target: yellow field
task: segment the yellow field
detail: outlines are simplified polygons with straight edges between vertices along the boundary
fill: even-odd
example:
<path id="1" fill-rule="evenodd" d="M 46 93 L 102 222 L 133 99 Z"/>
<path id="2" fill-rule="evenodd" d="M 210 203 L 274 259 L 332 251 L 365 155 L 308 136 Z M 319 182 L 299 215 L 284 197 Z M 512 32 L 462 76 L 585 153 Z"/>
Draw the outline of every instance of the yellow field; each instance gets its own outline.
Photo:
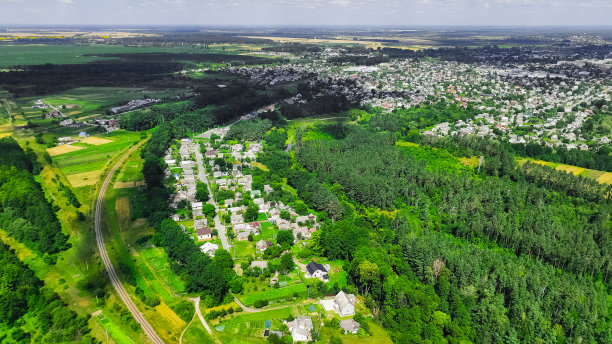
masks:
<path id="1" fill-rule="evenodd" d="M 81 141 L 82 142 L 87 144 L 96 145 L 102 145 L 108 143 L 113 142 L 112 140 L 96 137 L 95 137 L 91 136 L 93 137 L 88 137 Z"/>
<path id="2" fill-rule="evenodd" d="M 63 145 L 62 145 L 51 148 L 48 148 L 47 151 L 48 152 L 50 156 L 55 156 L 80 150 L 85 148 L 87 147 L 74 146 L 67 144 Z"/>
<path id="3" fill-rule="evenodd" d="M 460 161 L 465 165 L 471 167 L 477 167 L 478 165 L 478 160 L 480 160 L 476 157 L 472 157 L 468 158 L 459 158 Z"/>
<path id="4" fill-rule="evenodd" d="M 4 124 L 0 125 L 0 133 L 9 133 L 13 130 L 12 125 L 7 123 L 8 124 Z"/>
<path id="5" fill-rule="evenodd" d="M 0 133 L 0 138 L 11 136 L 12 133 L 10 132 L 2 132 L 4 133 Z"/>
<path id="6" fill-rule="evenodd" d="M 540 160 L 528 159 L 519 159 L 518 162 L 521 165 L 528 161 L 542 165 L 551 167 L 561 171 L 569 172 L 575 175 L 579 175 L 588 178 L 594 179 L 598 182 L 602 184 L 612 184 L 612 173 L 594 170 L 570 165 L 554 163 Z"/>
<path id="7" fill-rule="evenodd" d="M 130 212 L 129 197 L 117 197 L 116 200 L 115 206 L 116 214 L 118 221 L 121 224 L 125 224 L 129 222 L 130 216 Z"/>
<path id="8" fill-rule="evenodd" d="M 606 172 L 598 178 L 597 179 L 598 182 L 604 184 L 612 184 L 612 173 L 608 172 Z"/>
<path id="9" fill-rule="evenodd" d="M 249 164 L 260 169 L 266 172 L 270 170 L 266 166 L 259 162 L 252 162 Z"/>
<path id="10" fill-rule="evenodd" d="M 99 179 L 100 175 L 102 171 L 98 170 L 99 171 L 93 171 L 74 174 L 65 176 L 73 187 L 80 187 L 88 185 L 92 185 L 96 184 Z"/>
<path id="11" fill-rule="evenodd" d="M 134 186 L 134 182 L 115 182 L 113 188 L 116 189 L 133 188 Z"/>

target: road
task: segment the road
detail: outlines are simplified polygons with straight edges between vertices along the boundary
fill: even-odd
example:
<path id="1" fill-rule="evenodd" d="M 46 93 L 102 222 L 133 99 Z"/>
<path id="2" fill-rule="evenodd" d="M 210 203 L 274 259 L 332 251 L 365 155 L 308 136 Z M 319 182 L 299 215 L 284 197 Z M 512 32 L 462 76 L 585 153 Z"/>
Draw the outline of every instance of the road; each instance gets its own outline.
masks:
<path id="1" fill-rule="evenodd" d="M 222 247 L 229 252 L 230 248 L 225 229 L 225 226 L 221 223 L 219 215 L 218 216 L 219 210 L 218 205 L 214 201 L 212 192 L 208 183 L 207 178 L 206 171 L 203 165 L 203 157 L 200 151 L 200 145 L 196 144 L 195 154 L 198 167 L 198 176 L 201 182 L 206 183 L 209 193 L 209 199 L 207 203 L 214 205 L 215 209 L 216 215 L 214 219 L 215 223 L 215 229 L 217 230 L 222 243 Z"/>
<path id="2" fill-rule="evenodd" d="M 147 141 L 143 141 L 133 147 L 121 157 L 121 158 L 108 173 L 102 185 L 97 201 L 95 211 L 95 217 L 94 221 L 97 245 L 106 270 L 113 286 L 120 297 L 134 318 L 141 326 L 143 330 L 153 343 L 160 344 L 164 343 L 138 309 L 128 294 L 117 275 L 112 263 L 105 248 L 104 238 L 101 227 L 102 211 L 102 206 L 106 190 L 111 181 L 113 175 L 131 153 Z"/>

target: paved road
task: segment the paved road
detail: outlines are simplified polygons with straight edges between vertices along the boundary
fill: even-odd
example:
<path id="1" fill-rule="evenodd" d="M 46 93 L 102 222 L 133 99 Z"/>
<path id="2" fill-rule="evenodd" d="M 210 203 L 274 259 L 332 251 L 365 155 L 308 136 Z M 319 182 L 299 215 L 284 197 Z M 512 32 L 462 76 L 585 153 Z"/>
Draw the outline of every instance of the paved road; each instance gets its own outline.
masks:
<path id="1" fill-rule="evenodd" d="M 160 344 L 164 343 L 138 309 L 126 291 L 116 273 L 111 261 L 105 248 L 104 238 L 101 228 L 102 210 L 102 206 L 104 199 L 105 192 L 111 180 L 113 175 L 129 155 L 146 141 L 142 141 L 137 145 L 133 147 L 126 153 L 119 160 L 108 173 L 102 185 L 97 201 L 95 211 L 95 229 L 97 245 L 106 270 L 113 286 L 120 297 L 132 315 L 141 326 L 143 330 L 153 343 Z"/>
<path id="2" fill-rule="evenodd" d="M 215 205 L 215 210 L 217 214 L 214 219 L 215 221 L 215 228 L 218 232 L 222 243 L 222 247 L 229 252 L 230 248 L 228 240 L 226 234 L 225 227 L 221 222 L 218 214 L 219 210 L 218 205 L 214 201 L 212 197 L 212 193 L 209 185 L 207 181 L 206 171 L 203 165 L 203 157 L 200 151 L 200 145 L 197 143 L 195 151 L 196 159 L 198 167 L 198 174 L 200 181 L 206 183 L 209 193 L 209 199 L 207 203 Z"/>

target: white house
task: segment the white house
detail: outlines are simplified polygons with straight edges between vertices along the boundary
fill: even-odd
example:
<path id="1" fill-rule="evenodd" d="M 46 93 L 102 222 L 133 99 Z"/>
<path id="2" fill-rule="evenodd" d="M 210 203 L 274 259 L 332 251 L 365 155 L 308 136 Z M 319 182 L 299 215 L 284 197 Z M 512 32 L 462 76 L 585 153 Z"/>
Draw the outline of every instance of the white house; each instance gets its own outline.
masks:
<path id="1" fill-rule="evenodd" d="M 347 333 L 351 333 L 356 334 L 360 328 L 360 324 L 351 318 L 351 319 L 340 320 L 340 327 L 346 331 Z"/>
<path id="2" fill-rule="evenodd" d="M 324 265 L 319 264 L 315 262 L 311 262 L 306 266 L 305 277 L 308 278 L 317 278 L 326 283 L 329 279 L 328 273 L 330 269 L 330 267 L 328 264 Z"/>
<path id="3" fill-rule="evenodd" d="M 218 249 L 218 246 L 219 245 L 208 242 L 207 242 L 201 246 L 200 247 L 200 248 L 203 253 L 207 254 L 211 257 L 214 257 L 215 253 Z"/>
<path id="4" fill-rule="evenodd" d="M 294 342 L 306 342 L 311 340 L 310 331 L 314 328 L 313 325 L 312 320 L 310 316 L 300 316 L 292 321 L 286 323 L 292 336 Z"/>
<path id="5" fill-rule="evenodd" d="M 340 291 L 336 296 L 333 301 L 334 311 L 341 316 L 349 316 L 355 314 L 355 300 L 356 298 L 354 294 L 347 294 L 342 291 Z"/>
<path id="6" fill-rule="evenodd" d="M 212 230 L 209 228 L 199 228 L 201 229 L 197 229 L 197 237 L 199 241 L 209 240 L 212 239 Z"/>

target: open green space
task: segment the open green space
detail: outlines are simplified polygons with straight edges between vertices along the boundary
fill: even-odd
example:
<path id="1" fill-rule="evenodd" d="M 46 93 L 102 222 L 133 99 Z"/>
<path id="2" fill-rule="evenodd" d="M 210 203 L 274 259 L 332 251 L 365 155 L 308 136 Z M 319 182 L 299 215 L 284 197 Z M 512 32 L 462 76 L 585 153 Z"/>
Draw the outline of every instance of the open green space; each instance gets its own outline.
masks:
<path id="1" fill-rule="evenodd" d="M 306 284 L 295 284 L 287 287 L 283 287 L 278 289 L 271 287 L 264 291 L 257 291 L 243 297 L 239 297 L 242 303 L 248 306 L 252 306 L 257 300 L 267 300 L 271 302 L 279 301 L 283 301 L 289 298 L 291 298 L 297 293 L 299 297 L 305 297 L 307 293 L 307 288 Z"/>

